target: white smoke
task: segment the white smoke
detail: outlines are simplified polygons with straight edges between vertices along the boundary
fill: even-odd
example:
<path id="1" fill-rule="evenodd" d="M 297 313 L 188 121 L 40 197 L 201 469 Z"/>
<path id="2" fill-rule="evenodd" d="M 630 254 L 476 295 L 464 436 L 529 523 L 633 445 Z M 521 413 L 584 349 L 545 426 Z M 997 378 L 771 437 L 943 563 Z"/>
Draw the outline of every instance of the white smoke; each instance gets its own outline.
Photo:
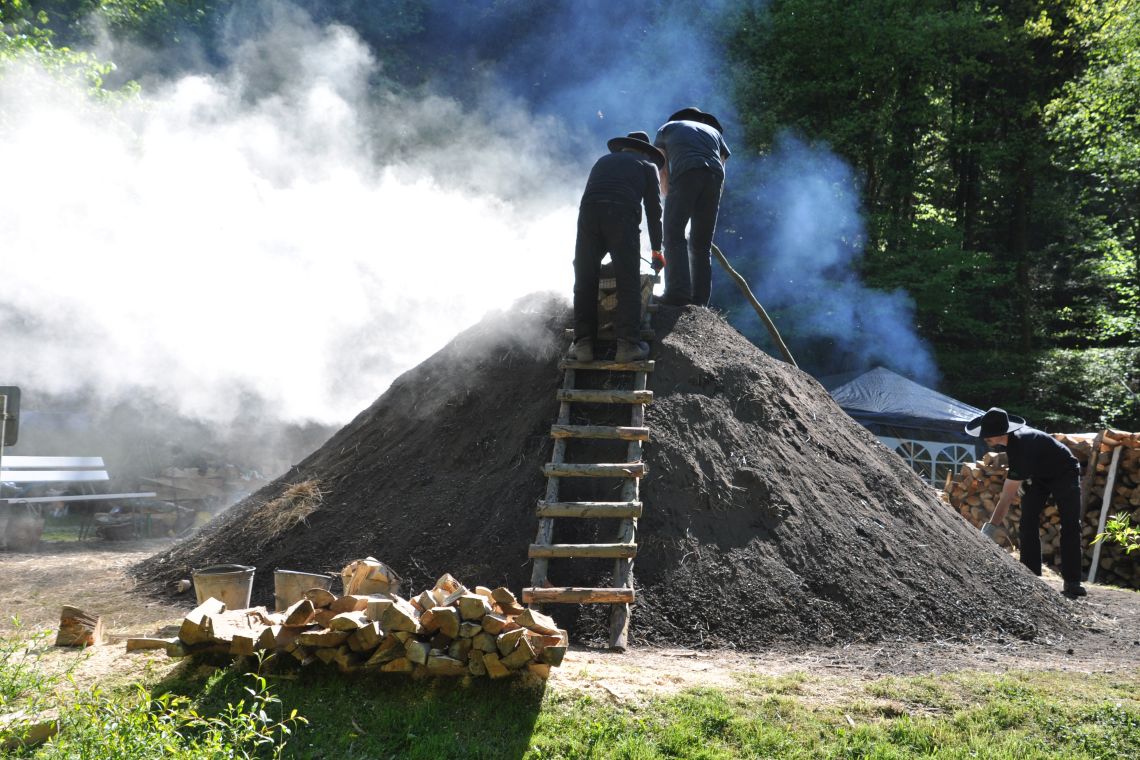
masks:
<path id="1" fill-rule="evenodd" d="M 320 29 L 293 13 L 238 52 L 229 71 L 146 84 L 140 98 L 123 105 L 105 105 L 29 66 L 10 66 L 0 78 L 0 381 L 49 394 L 95 393 L 109 401 L 143 390 L 189 416 L 222 423 L 232 419 L 243 391 L 262 396 L 282 421 L 345 421 L 380 394 L 396 375 L 420 361 L 482 315 L 534 290 L 571 291 L 575 207 L 583 171 L 551 158 L 561 136 L 556 122 L 534 123 L 510 101 L 479 114 L 445 98 L 376 92 L 377 63 L 351 30 L 336 26 Z"/>

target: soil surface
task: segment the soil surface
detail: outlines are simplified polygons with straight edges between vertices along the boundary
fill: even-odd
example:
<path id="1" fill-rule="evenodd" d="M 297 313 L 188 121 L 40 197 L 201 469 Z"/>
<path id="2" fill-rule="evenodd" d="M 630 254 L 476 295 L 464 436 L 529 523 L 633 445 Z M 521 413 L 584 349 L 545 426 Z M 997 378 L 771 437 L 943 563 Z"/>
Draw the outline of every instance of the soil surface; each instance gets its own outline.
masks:
<path id="1" fill-rule="evenodd" d="M 988 643 L 984 646 L 1066 642 L 1082 631 L 1085 603 L 1069 602 L 968 525 L 895 455 L 844 413 L 812 377 L 763 353 L 708 308 L 664 309 L 654 317 L 656 370 L 650 377 L 648 472 L 640 487 L 645 510 L 637 530 L 636 597 L 630 640 L 637 645 L 767 651 L 773 648 L 874 644 L 877 651 L 891 651 L 889 642 Z M 558 302 L 535 297 L 506 313 L 493 314 L 395 382 L 388 391 L 299 466 L 204 527 L 198 534 L 135 566 L 131 572 L 152 591 L 165 591 L 195 568 L 233 562 L 257 566 L 254 603 L 272 604 L 272 570 L 336 571 L 353 559 L 373 555 L 405 576 L 404 592 L 419 592 L 447 571 L 469 585 L 529 586 L 527 548 L 536 534 L 535 502 L 546 492 L 540 467 L 550 459 L 549 427 L 557 415 L 558 359 L 567 346 L 568 309 Z M 308 480 L 318 481 L 324 500 L 303 519 L 273 534 L 268 511 L 287 487 Z M 559 606 L 550 610 L 580 644 L 605 639 L 607 606 Z M 557 586 L 607 586 L 613 561 L 551 560 L 550 581 Z M 553 540 L 558 543 L 611 542 L 616 534 L 616 521 L 558 520 Z M 619 482 L 591 479 L 590 484 L 566 484 L 562 500 L 616 500 Z M 568 461 L 624 461 L 624 446 L 570 442 Z M 628 375 L 580 373 L 580 387 L 628 387 Z M 586 408 L 574 420 L 602 424 L 619 421 L 613 409 Z"/>
<path id="2" fill-rule="evenodd" d="M 600 699 L 620 702 L 637 701 L 694 687 L 716 687 L 731 689 L 749 677 L 809 673 L 797 691 L 810 702 L 831 702 L 884 675 L 910 675 L 968 671 L 1048 670 L 1081 673 L 1135 673 L 1140 649 L 1140 593 L 1092 585 L 1088 598 L 1071 604 L 1078 623 L 1072 635 L 1029 642 L 1014 638 L 919 642 L 886 640 L 877 643 L 829 646 L 785 644 L 755 652 L 726 649 L 662 647 L 634 647 L 623 655 L 581 645 L 572 647 L 561 668 L 553 669 L 549 687 L 561 691 L 584 691 Z M 0 553 L 0 610 L 20 612 L 22 634 L 38 631 L 54 632 L 62 604 L 78 604 L 103 617 L 110 643 L 82 651 L 45 646 L 37 648 L 40 665 L 52 671 L 69 672 L 80 686 L 124 684 L 137 680 L 144 671 L 157 680 L 184 664 L 159 652 L 126 653 L 122 641 L 129 636 L 175 635 L 180 618 L 194 606 L 192 591 L 163 602 L 141 598 L 125 569 L 155 551 L 157 542 L 124 543 L 45 543 L 37 554 Z M 1060 586 L 1060 579 L 1048 571 L 1042 585 L 1055 594 Z M 15 632 L 7 616 L 0 627 L 0 637 Z"/>

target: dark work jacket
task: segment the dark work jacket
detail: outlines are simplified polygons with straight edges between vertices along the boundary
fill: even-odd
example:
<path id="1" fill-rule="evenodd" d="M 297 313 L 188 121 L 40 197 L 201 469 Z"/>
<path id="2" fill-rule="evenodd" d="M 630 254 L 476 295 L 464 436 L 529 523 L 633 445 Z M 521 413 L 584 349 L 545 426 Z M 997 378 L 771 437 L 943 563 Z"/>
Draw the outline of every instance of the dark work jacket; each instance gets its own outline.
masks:
<path id="1" fill-rule="evenodd" d="M 660 185 L 656 166 L 641 154 L 629 151 L 622 151 L 604 155 L 593 165 L 580 204 L 597 203 L 613 203 L 627 206 L 636 211 L 639 221 L 641 217 L 641 208 L 644 204 L 649 237 L 652 250 L 661 250 L 662 236 Z"/>
<path id="2" fill-rule="evenodd" d="M 1032 478 L 1036 480 L 1047 480 L 1076 476 L 1079 470 L 1079 462 L 1066 446 L 1048 434 L 1031 428 L 1026 427 L 1009 433 L 1007 452 L 1009 471 L 1008 477 L 1012 480 L 1024 480 Z"/>
<path id="3" fill-rule="evenodd" d="M 694 121 L 682 120 L 668 122 L 659 129 L 654 144 L 666 153 L 670 180 L 677 177 L 692 169 L 707 169 L 723 178 L 725 174 L 724 163 L 731 153 L 720 132 L 708 125 Z"/>

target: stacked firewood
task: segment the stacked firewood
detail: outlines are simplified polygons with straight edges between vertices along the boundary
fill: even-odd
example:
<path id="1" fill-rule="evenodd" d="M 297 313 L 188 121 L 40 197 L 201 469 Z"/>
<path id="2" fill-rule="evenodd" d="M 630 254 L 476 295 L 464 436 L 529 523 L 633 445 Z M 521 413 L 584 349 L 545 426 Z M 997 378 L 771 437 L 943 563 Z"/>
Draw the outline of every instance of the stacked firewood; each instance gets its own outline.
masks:
<path id="1" fill-rule="evenodd" d="M 410 599 L 384 593 L 335 595 L 323 589 L 313 589 L 282 612 L 269 612 L 263 607 L 227 611 L 223 603 L 211 597 L 184 618 L 177 639 L 134 639 L 127 641 L 127 649 L 163 648 L 173 657 L 209 652 L 241 656 L 263 652 L 283 658 L 293 658 L 304 667 L 317 662 L 335 666 L 344 672 L 365 670 L 447 676 L 487 676 L 498 679 L 521 671 L 548 678 L 551 667 L 560 665 L 568 645 L 567 632 L 558 628 L 550 617 L 520 605 L 509 589 L 480 587 L 470 590 L 447 573 L 433 587 Z"/>
<path id="2" fill-rule="evenodd" d="M 1082 479 L 1084 567 L 1087 571 L 1097 547 L 1092 543 L 1099 530 L 1105 491 L 1111 492 L 1105 515 L 1110 516 L 1120 513 L 1132 514 L 1133 524 L 1140 522 L 1140 434 L 1106 430 L 1094 435 L 1054 434 L 1056 438 L 1070 448 L 1081 464 L 1084 475 Z M 956 476 L 947 480 L 943 498 L 971 523 L 978 526 L 988 520 L 999 498 L 1008 468 L 1006 454 L 986 453 L 981 461 L 965 465 Z M 1117 543 L 1105 542 L 1100 546 L 1096 581 L 1140 588 L 1140 564 L 1135 556 L 1129 557 Z M 1060 535 L 1058 507 L 1050 500 L 1043 511 L 1042 526 L 1042 552 L 1046 562 L 1059 564 Z M 1015 499 L 1004 526 L 1006 535 L 1002 542 L 1017 547 L 1020 518 L 1020 499 Z"/>

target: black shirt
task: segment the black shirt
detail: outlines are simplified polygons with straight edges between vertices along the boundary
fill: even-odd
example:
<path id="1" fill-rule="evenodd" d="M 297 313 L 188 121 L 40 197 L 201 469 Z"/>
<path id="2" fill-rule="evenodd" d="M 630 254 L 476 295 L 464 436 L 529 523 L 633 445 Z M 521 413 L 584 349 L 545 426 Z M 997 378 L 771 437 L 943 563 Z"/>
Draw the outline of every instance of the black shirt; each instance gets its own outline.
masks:
<path id="1" fill-rule="evenodd" d="M 1008 479 L 1019 481 L 1034 478 L 1045 480 L 1076 475 L 1079 469 L 1078 460 L 1065 445 L 1046 433 L 1027 427 L 1009 433 L 1007 452 L 1009 468 Z"/>
<path id="2" fill-rule="evenodd" d="M 662 241 L 660 185 L 656 166 L 642 154 L 629 151 L 620 151 L 602 156 L 592 167 L 580 204 L 601 202 L 626 205 L 637 211 L 640 220 L 641 207 L 644 202 L 648 232 L 652 250 L 660 250 Z"/>

